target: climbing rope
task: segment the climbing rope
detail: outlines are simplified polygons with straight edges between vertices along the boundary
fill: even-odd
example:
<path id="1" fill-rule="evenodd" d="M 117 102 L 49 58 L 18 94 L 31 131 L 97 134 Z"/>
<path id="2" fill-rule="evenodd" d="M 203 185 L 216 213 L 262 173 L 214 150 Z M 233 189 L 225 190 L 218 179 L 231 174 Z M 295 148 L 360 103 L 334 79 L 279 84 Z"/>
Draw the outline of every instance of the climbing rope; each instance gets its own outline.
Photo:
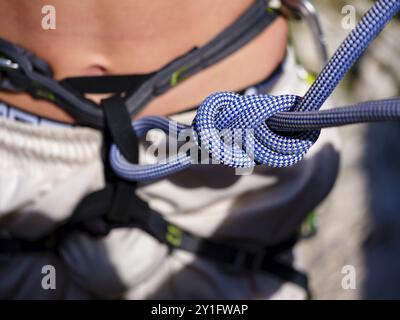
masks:
<path id="1" fill-rule="evenodd" d="M 400 120 L 400 98 L 365 102 L 356 105 L 322 111 L 318 111 L 346 73 L 385 26 L 400 9 L 400 0 L 378 0 L 368 11 L 357 25 L 341 44 L 303 98 L 295 95 L 272 96 L 268 95 L 256 95 L 242 96 L 234 93 L 224 92 L 212 94 L 203 101 L 191 126 L 174 123 L 166 118 L 158 117 L 147 117 L 132 123 L 137 137 L 141 137 L 149 130 L 157 128 L 173 136 L 177 136 L 190 129 L 192 139 L 202 150 L 206 150 L 213 160 L 229 166 L 245 168 L 261 164 L 273 167 L 284 167 L 292 165 L 301 160 L 318 138 L 322 128 L 361 122 Z M 197 155 L 182 153 L 172 156 L 157 164 L 143 165 L 132 164 L 125 160 L 114 144 L 110 153 L 111 166 L 116 173 L 125 179 L 139 181 L 158 179 L 188 167 L 197 160 Z M 284 134 L 285 130 L 294 134 Z"/>
<path id="2" fill-rule="evenodd" d="M 268 122 L 268 126 L 273 129 L 281 132 L 285 131 L 290 132 L 309 130 L 316 130 L 321 128 L 336 127 L 350 124 L 370 122 L 391 121 L 400 121 L 400 97 L 388 99 L 364 102 L 344 107 L 340 107 L 319 111 L 295 112 L 281 112 L 274 115 Z"/>

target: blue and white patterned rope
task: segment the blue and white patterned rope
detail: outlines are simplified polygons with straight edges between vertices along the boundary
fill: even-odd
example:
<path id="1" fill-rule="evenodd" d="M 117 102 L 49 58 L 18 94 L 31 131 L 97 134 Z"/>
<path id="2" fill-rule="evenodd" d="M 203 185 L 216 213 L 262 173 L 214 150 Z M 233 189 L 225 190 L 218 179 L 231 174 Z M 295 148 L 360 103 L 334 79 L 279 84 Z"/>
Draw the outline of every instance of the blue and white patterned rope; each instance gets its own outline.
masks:
<path id="1" fill-rule="evenodd" d="M 400 10 L 400 0 L 379 0 L 371 7 L 352 31 L 345 39 L 323 69 L 316 80 L 309 89 L 298 106 L 293 110 L 298 111 L 308 111 L 320 109 L 322 105 L 331 94 L 345 74 L 360 57 L 369 45 L 386 25 Z"/>
<path id="2" fill-rule="evenodd" d="M 127 161 L 120 152 L 117 146 L 114 143 L 111 147 L 109 161 L 114 172 L 125 179 L 135 181 L 142 181 L 151 180 L 166 176 L 189 167 L 192 163 L 192 158 L 185 153 L 178 154 L 163 161 L 156 164 L 151 164 L 141 165 L 133 164 Z M 155 129 L 159 129 L 173 137 L 178 137 L 182 131 L 190 129 L 192 127 L 174 122 L 173 124 L 169 119 L 161 117 L 149 116 L 141 119 L 133 123 L 133 129 L 138 137 L 142 137 L 150 130 Z"/>
<path id="3" fill-rule="evenodd" d="M 250 167 L 260 164 L 276 167 L 290 166 L 301 160 L 318 138 L 320 132 L 320 128 L 358 122 L 390 120 L 399 120 L 399 98 L 360 104 L 356 106 L 317 112 L 353 64 L 357 61 L 368 46 L 391 19 L 400 10 L 400 0 L 379 0 L 371 7 L 358 24 L 342 43 L 303 98 L 292 95 L 273 96 L 263 95 L 242 96 L 228 92 L 215 93 L 206 98 L 198 110 L 192 126 L 194 140 L 202 149 L 207 149 L 211 157 L 226 165 L 233 167 Z M 193 156 L 182 153 L 157 164 L 145 165 L 131 164 L 123 158 L 116 146 L 112 146 L 110 156 L 111 166 L 116 173 L 125 179 L 139 181 L 158 179 L 188 167 L 193 163 Z M 137 135 L 142 136 L 150 129 L 158 128 L 169 134 L 178 134 L 183 130 L 187 130 L 191 126 L 177 125 L 174 133 L 170 131 L 170 120 L 159 117 L 148 117 L 135 122 L 133 126 Z M 298 131 L 295 135 L 283 135 L 277 131 Z M 227 144 L 226 137 L 220 132 L 229 133 L 234 139 Z"/>
<path id="4" fill-rule="evenodd" d="M 282 132 L 295 132 L 307 130 L 316 130 L 321 128 L 336 127 L 350 124 L 370 122 L 391 121 L 400 121 L 400 97 L 374 101 L 368 101 L 348 106 L 335 108 L 319 111 L 295 112 L 281 112 L 276 114 L 267 121 L 268 126 L 273 129 Z"/>

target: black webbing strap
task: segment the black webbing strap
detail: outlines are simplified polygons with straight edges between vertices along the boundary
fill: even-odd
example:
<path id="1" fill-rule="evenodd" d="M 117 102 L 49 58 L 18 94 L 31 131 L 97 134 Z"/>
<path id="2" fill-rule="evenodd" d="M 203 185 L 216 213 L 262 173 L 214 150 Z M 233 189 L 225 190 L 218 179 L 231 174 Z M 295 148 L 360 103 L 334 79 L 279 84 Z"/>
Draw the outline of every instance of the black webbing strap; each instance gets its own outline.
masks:
<path id="1" fill-rule="evenodd" d="M 116 144 L 125 159 L 132 163 L 138 163 L 138 140 L 131 123 L 130 116 L 125 106 L 124 100 L 118 95 L 115 95 L 110 98 L 101 101 L 101 106 L 103 110 L 105 122 L 105 132 L 110 133 L 112 142 Z"/>
<path id="2" fill-rule="evenodd" d="M 306 274 L 295 269 L 290 265 L 278 260 L 280 254 L 292 249 L 296 242 L 297 238 L 293 237 L 283 242 L 273 245 L 260 247 L 262 246 L 252 244 L 250 248 L 240 247 L 203 238 L 192 234 L 169 222 L 159 213 L 150 209 L 146 203 L 135 195 L 135 188 L 125 182 L 120 182 L 117 186 L 112 207 L 106 216 L 111 227 L 121 227 L 134 226 L 139 227 L 147 232 L 171 249 L 181 249 L 222 264 L 233 270 L 247 272 L 263 271 L 276 276 L 286 281 L 293 282 L 308 291 L 308 280 Z"/>
<path id="3" fill-rule="evenodd" d="M 145 218 L 150 210 L 148 204 L 137 196 L 135 192 L 136 186 L 131 183 L 122 180 L 112 184 L 110 183 L 103 189 L 88 195 L 82 200 L 76 208 L 72 216 L 66 225 L 62 227 L 64 234 L 72 230 L 77 229 L 85 231 L 93 236 L 104 236 L 108 234 L 111 229 L 121 227 L 133 227 L 143 225 Z"/>
<path id="4" fill-rule="evenodd" d="M 53 252 L 56 248 L 56 243 L 51 236 L 45 238 L 33 241 L 21 239 L 13 238 L 0 238 L 0 254 L 9 254 L 32 253 L 37 253 L 51 251 Z"/>
<path id="5" fill-rule="evenodd" d="M 116 186 L 115 194 L 109 212 L 108 210 L 105 217 L 111 227 L 111 228 L 118 227 L 122 227 L 139 225 L 139 226 L 144 224 L 150 211 L 148 204 L 136 195 L 136 190 L 135 186 L 128 182 L 123 181 L 119 181 Z"/>
<path id="6" fill-rule="evenodd" d="M 114 93 L 133 92 L 141 85 L 146 81 L 156 74 L 156 72 L 146 74 L 126 75 L 115 75 L 93 76 L 72 77 L 63 79 L 60 84 L 64 86 L 68 86 L 74 89 L 81 94 L 89 93 L 93 94 L 110 93 Z"/>
<path id="7" fill-rule="evenodd" d="M 138 227 L 147 232 L 171 249 L 180 249 L 221 264 L 232 270 L 239 272 L 253 272 L 262 271 L 275 276 L 285 281 L 293 282 L 308 291 L 307 276 L 279 259 L 280 254 L 292 249 L 296 241 L 294 237 L 275 245 L 265 246 L 253 245 L 249 247 L 240 247 L 207 239 L 194 235 L 167 221 L 161 214 L 150 209 L 148 205 L 135 194 L 135 186 L 123 181 L 119 182 L 87 196 L 80 203 L 68 223 L 61 227 L 49 237 L 36 241 L 31 241 L 15 239 L 0 239 L 0 253 L 12 253 L 35 252 L 56 249 L 59 243 L 74 230 L 85 231 L 93 236 L 105 236 L 111 229 L 122 227 Z"/>
<path id="8" fill-rule="evenodd" d="M 279 255 L 293 248 L 296 241 L 295 237 L 278 244 L 269 246 L 261 246 L 252 244 L 252 248 L 246 247 L 240 247 L 207 239 L 194 235 L 167 221 L 157 212 L 152 211 L 145 217 L 140 217 L 135 214 L 136 219 L 146 220 L 142 227 L 161 242 L 167 245 L 172 249 L 179 249 L 191 252 L 199 256 L 222 264 L 236 271 L 250 272 L 261 271 L 274 275 L 286 281 L 292 282 L 303 288 L 308 292 L 308 279 L 306 274 L 297 270 L 290 265 L 279 260 Z"/>
<path id="9" fill-rule="evenodd" d="M 240 247 L 203 238 L 192 234 L 169 222 L 159 213 L 150 209 L 146 202 L 145 202 L 135 195 L 135 187 L 126 182 L 121 181 L 117 184 L 116 189 L 109 206 L 106 209 L 106 218 L 110 228 L 123 227 L 139 227 L 150 234 L 162 243 L 167 245 L 171 249 L 181 249 L 222 264 L 233 270 L 247 272 L 263 271 L 276 276 L 284 280 L 295 283 L 308 291 L 307 275 L 295 269 L 290 265 L 278 260 L 280 254 L 292 249 L 296 242 L 297 238 L 293 237 L 283 242 L 273 245 L 263 247 L 253 244 L 249 247 Z M 97 195 L 104 198 L 105 194 L 99 195 Z"/>

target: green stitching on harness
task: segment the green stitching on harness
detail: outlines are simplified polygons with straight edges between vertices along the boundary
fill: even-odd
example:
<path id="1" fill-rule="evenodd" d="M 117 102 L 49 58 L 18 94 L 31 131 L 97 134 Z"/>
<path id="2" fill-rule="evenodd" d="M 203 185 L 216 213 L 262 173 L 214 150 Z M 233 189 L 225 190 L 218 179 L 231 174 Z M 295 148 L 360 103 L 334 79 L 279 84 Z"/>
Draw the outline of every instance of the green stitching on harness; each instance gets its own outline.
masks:
<path id="1" fill-rule="evenodd" d="M 268 6 L 265 8 L 265 12 L 269 14 L 273 14 L 277 11 L 275 9 Z"/>
<path id="2" fill-rule="evenodd" d="M 35 94 L 37 97 L 45 99 L 51 101 L 55 101 L 55 97 L 54 94 L 49 91 L 38 88 L 35 93 Z"/>
<path id="3" fill-rule="evenodd" d="M 309 238 L 313 236 L 317 233 L 318 229 L 318 220 L 317 215 L 315 211 L 310 211 L 312 212 L 309 212 L 301 227 L 300 233 L 303 238 Z"/>
<path id="4" fill-rule="evenodd" d="M 168 243 L 173 246 L 177 247 L 181 245 L 182 241 L 182 230 L 177 227 L 178 226 L 172 225 L 168 225 L 167 228 L 167 232 L 165 238 Z"/>
<path id="5" fill-rule="evenodd" d="M 177 85 L 185 79 L 182 77 L 182 73 L 186 72 L 189 69 L 188 66 L 184 66 L 174 72 L 173 73 L 171 76 L 170 84 L 172 87 Z"/>

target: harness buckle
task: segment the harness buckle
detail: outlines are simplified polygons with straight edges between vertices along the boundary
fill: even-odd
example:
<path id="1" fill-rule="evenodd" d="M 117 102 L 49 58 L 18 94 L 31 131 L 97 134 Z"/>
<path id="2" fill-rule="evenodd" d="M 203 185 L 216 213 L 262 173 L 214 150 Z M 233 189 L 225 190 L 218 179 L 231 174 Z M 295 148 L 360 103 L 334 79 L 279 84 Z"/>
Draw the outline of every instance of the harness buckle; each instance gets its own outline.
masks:
<path id="1" fill-rule="evenodd" d="M 3 69 L 10 70 L 8 69 L 15 70 L 19 69 L 19 65 L 11 60 L 12 59 L 3 58 L 5 57 L 0 57 L 0 70 Z"/>

